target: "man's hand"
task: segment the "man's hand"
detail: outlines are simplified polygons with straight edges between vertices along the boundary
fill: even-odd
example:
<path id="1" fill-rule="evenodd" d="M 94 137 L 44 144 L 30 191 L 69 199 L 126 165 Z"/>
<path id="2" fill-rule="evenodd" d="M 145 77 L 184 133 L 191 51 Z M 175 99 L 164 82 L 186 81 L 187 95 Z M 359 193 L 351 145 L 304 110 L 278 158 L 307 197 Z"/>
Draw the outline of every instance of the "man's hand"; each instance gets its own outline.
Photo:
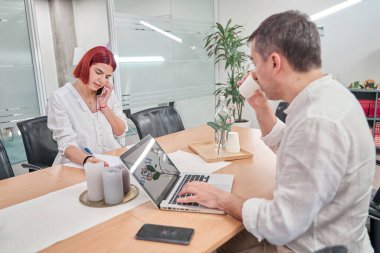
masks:
<path id="1" fill-rule="evenodd" d="M 224 211 L 229 214 L 240 220 L 242 219 L 242 207 L 245 199 L 239 197 L 230 193 L 221 190 L 210 184 L 202 182 L 198 182 L 189 182 L 184 186 L 179 194 L 180 195 L 192 194 L 192 196 L 182 197 L 177 198 L 177 203 L 188 203 L 195 202 L 206 207 L 211 208 L 215 208 Z"/>
<path id="2" fill-rule="evenodd" d="M 266 96 L 265 93 L 260 90 L 256 90 L 253 96 L 248 99 L 247 100 L 247 101 L 255 111 L 269 108 L 269 104 L 268 101 L 269 101 Z"/>
<path id="3" fill-rule="evenodd" d="M 217 188 L 212 185 L 207 183 L 194 181 L 188 183 L 184 186 L 179 194 L 180 196 L 188 194 L 194 194 L 191 196 L 178 198 L 176 202 L 183 203 L 187 203 L 196 202 L 202 205 L 210 208 L 214 208 L 218 209 L 223 210 L 219 202 L 218 197 L 226 192 Z"/>

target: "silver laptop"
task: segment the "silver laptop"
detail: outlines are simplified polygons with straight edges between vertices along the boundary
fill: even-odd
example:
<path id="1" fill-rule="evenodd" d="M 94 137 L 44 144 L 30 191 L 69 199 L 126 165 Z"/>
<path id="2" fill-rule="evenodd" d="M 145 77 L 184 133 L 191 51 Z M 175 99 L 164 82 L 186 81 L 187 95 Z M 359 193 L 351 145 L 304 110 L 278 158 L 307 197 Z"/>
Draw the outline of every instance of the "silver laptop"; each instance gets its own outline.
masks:
<path id="1" fill-rule="evenodd" d="M 176 202 L 177 196 L 183 185 L 190 181 L 201 181 L 209 183 L 227 192 L 231 192 L 233 180 L 233 175 L 227 174 L 181 174 L 180 172 L 172 162 L 168 156 L 152 136 L 148 135 L 126 152 L 120 156 L 121 160 L 145 191 L 157 208 L 164 210 L 209 213 L 220 214 L 224 214 L 222 210 L 208 208 L 195 203 L 182 204 Z"/>

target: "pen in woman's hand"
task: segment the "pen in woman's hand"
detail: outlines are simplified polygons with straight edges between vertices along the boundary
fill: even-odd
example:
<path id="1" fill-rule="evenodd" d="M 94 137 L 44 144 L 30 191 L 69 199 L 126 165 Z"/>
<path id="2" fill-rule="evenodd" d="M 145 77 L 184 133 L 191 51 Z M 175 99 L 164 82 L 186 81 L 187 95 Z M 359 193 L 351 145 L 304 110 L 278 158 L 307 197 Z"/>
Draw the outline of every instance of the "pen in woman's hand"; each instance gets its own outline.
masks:
<path id="1" fill-rule="evenodd" d="M 85 147 L 83 149 L 85 153 L 90 154 L 88 155 L 93 155 L 93 153 L 89 148 Z"/>
<path id="2" fill-rule="evenodd" d="M 95 157 L 93 153 L 89 148 L 85 147 L 83 149 L 85 153 L 89 154 L 90 155 L 94 157 L 90 158 L 89 159 L 89 160 L 96 163 L 99 162 L 103 162 L 105 167 L 109 167 L 109 163 L 108 162 Z"/>

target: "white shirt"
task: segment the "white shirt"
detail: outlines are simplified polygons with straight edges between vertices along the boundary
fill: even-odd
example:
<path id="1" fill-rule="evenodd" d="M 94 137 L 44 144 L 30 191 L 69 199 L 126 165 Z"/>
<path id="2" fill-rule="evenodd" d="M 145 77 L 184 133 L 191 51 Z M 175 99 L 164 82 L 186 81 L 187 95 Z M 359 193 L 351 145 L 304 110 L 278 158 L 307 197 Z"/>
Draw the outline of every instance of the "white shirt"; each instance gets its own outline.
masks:
<path id="1" fill-rule="evenodd" d="M 108 121 L 101 111 L 91 112 L 87 105 L 73 85 L 67 82 L 64 86 L 56 90 L 51 96 L 47 105 L 48 127 L 53 133 L 53 139 L 57 142 L 59 151 L 53 165 L 69 162 L 70 160 L 64 156 L 65 149 L 70 146 L 75 146 L 83 149 L 86 147 L 95 153 L 103 153 L 120 147 L 120 144 L 115 140 L 110 123 Z M 127 128 L 126 117 L 122 110 L 121 104 L 117 100 L 113 90 L 107 103 L 108 107 L 113 111 L 115 115 L 124 121 Z"/>
<path id="2" fill-rule="evenodd" d="M 254 198 L 247 200 L 243 206 L 243 221 L 245 228 L 260 240 L 264 238 L 275 245 L 286 245 L 296 252 L 313 252 L 326 246 L 345 245 L 350 253 L 373 252 L 365 226 L 368 210 L 375 168 L 375 152 L 374 143 L 363 111 L 355 97 L 342 85 L 328 75 L 311 83 L 295 97 L 285 112 L 287 113 L 286 125 L 278 120 L 273 130 L 262 140 L 277 153 L 276 176 L 276 187 L 273 200 Z"/>

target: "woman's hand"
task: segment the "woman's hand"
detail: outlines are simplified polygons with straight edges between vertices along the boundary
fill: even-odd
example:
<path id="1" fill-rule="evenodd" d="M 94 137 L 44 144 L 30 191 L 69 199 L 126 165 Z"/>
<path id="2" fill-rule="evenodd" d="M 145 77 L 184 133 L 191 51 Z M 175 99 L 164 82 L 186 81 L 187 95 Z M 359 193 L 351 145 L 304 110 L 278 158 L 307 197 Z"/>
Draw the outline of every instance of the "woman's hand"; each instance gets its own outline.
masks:
<path id="1" fill-rule="evenodd" d="M 109 165 L 107 161 L 104 161 L 98 158 L 94 157 L 89 157 L 91 158 L 87 159 L 86 163 L 89 162 L 94 163 L 98 163 L 103 162 L 105 167 L 109 167 Z"/>
<path id="2" fill-rule="evenodd" d="M 108 83 L 107 84 L 103 86 L 103 90 L 101 95 L 98 96 L 98 103 L 100 108 L 104 108 L 106 106 L 110 96 L 113 88 L 112 84 Z"/>

